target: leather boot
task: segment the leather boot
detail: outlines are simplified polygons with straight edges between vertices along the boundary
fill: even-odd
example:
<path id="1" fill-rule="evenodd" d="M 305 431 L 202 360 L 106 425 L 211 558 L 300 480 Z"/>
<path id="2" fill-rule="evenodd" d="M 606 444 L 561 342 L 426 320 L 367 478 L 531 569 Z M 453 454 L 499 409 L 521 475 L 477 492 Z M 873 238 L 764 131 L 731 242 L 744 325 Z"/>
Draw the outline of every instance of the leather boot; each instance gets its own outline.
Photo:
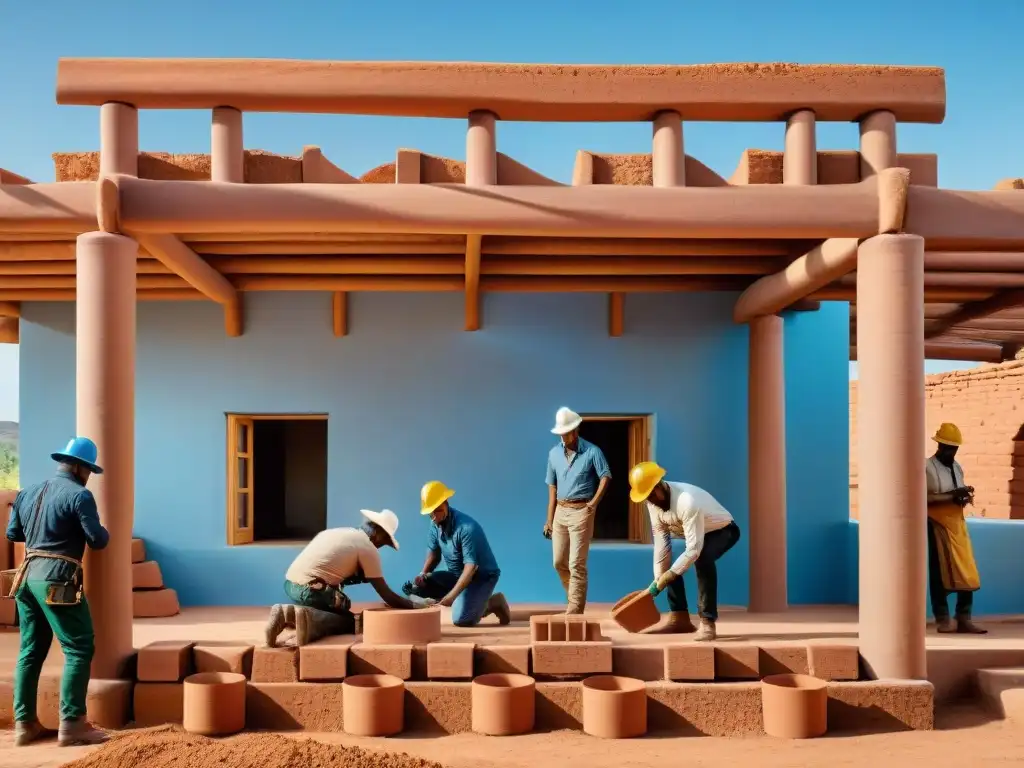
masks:
<path id="1" fill-rule="evenodd" d="M 19 722 L 15 723 L 14 736 L 14 746 L 18 747 L 22 746 L 26 746 L 41 739 L 51 737 L 53 732 L 43 727 L 38 720 L 26 722 Z"/>
<path id="2" fill-rule="evenodd" d="M 277 639 L 285 627 L 284 605 L 276 604 L 271 607 L 269 617 L 265 629 L 265 638 L 266 646 L 272 648 L 276 647 Z"/>
<path id="3" fill-rule="evenodd" d="M 291 603 L 283 604 L 281 606 L 283 610 L 284 622 L 284 627 L 293 630 L 296 628 L 296 605 Z"/>
<path id="4" fill-rule="evenodd" d="M 504 626 L 511 623 L 511 614 L 509 605 L 506 599 L 502 593 L 495 593 L 489 599 L 484 614 L 485 616 L 493 614 L 497 617 L 500 625 Z"/>
<path id="5" fill-rule="evenodd" d="M 972 622 L 970 615 L 957 616 L 955 632 L 962 634 L 973 634 L 980 635 L 987 634 L 988 630 L 978 626 Z"/>
<path id="6" fill-rule="evenodd" d="M 84 718 L 62 721 L 59 726 L 58 741 L 60 747 L 87 745 L 96 745 L 104 743 L 109 740 L 108 734 L 94 727 Z"/>
<path id="7" fill-rule="evenodd" d="M 957 623 L 952 620 L 948 617 L 943 617 L 936 620 L 936 629 L 938 633 L 946 634 L 947 633 L 953 633 L 957 632 Z"/>
<path id="8" fill-rule="evenodd" d="M 298 606 L 295 610 L 296 630 L 296 645 L 301 646 L 307 645 L 327 636 L 346 633 L 346 629 L 351 630 L 351 622 L 346 622 L 344 618 L 340 615 L 307 607 Z"/>
<path id="9" fill-rule="evenodd" d="M 687 634 L 697 632 L 688 613 L 679 611 L 681 612 L 670 612 L 664 621 L 652 628 L 643 631 L 644 634 Z"/>
<path id="10" fill-rule="evenodd" d="M 700 623 L 700 627 L 694 639 L 696 642 L 706 642 L 715 640 L 717 638 L 717 634 L 715 622 L 704 619 L 701 619 Z"/>

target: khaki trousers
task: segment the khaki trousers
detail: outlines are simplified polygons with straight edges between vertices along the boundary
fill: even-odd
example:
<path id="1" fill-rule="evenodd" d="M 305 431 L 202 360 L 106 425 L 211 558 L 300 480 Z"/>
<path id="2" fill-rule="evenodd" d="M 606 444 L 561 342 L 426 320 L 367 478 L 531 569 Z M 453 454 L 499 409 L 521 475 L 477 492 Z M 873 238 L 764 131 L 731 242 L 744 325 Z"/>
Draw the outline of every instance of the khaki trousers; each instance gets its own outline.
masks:
<path id="1" fill-rule="evenodd" d="M 587 601 L 588 579 L 587 563 L 590 545 L 593 534 L 595 513 L 589 511 L 585 508 L 576 508 L 557 504 L 552 529 L 553 560 L 555 568 L 567 593 L 568 613 L 583 613 Z"/>

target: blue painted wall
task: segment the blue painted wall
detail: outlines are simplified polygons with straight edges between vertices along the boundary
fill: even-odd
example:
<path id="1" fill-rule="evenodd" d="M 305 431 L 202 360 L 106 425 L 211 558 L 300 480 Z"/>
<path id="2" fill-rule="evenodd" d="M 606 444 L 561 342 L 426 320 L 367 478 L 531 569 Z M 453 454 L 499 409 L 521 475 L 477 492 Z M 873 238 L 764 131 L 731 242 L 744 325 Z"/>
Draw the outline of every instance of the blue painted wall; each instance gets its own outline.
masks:
<path id="1" fill-rule="evenodd" d="M 706 487 L 728 507 L 747 531 L 747 330 L 731 321 L 733 293 L 629 296 L 626 336 L 608 338 L 605 295 L 498 294 L 486 296 L 483 332 L 464 333 L 461 294 L 356 294 L 350 308 L 350 337 L 331 336 L 329 294 L 263 294 L 247 296 L 247 329 L 243 338 L 226 338 L 220 307 L 209 303 L 142 303 L 138 314 L 136 531 L 185 605 L 257 605 L 281 600 L 281 580 L 298 548 L 279 545 L 225 546 L 225 412 L 329 413 L 328 525 L 358 525 L 360 508 L 392 508 L 401 515 L 400 553 L 383 550 L 386 576 L 395 588 L 421 568 L 428 522 L 417 514 L 418 489 L 428 479 L 441 479 L 458 490 L 454 503 L 484 524 L 502 568 L 501 587 L 512 600 L 554 602 L 564 599 L 541 529 L 545 513 L 544 468 L 553 414 L 563 404 L 582 412 L 654 413 L 654 453 L 675 478 Z M 786 318 L 790 600 L 795 604 L 841 602 L 849 595 L 847 305 L 826 305 L 819 311 Z M 53 472 L 48 455 L 74 432 L 74 310 L 71 304 L 26 304 L 21 333 L 22 481 L 36 482 Z M 597 544 L 590 555 L 591 601 L 612 601 L 651 582 L 650 546 Z M 748 542 L 745 537 L 720 563 L 720 602 L 747 604 Z M 697 608 L 693 573 L 686 575 L 692 610 Z M 353 589 L 355 600 L 372 599 L 368 587 Z"/>

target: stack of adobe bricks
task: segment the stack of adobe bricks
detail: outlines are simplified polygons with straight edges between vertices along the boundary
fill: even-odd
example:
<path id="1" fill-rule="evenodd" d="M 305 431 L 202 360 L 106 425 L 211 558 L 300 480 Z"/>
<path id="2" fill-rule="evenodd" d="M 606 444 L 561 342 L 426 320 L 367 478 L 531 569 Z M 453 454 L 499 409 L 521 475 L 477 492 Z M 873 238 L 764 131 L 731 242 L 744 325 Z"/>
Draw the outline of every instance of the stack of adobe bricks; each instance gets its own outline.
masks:
<path id="1" fill-rule="evenodd" d="M 133 538 L 131 548 L 132 564 L 133 618 L 159 618 L 173 616 L 179 613 L 180 608 L 176 590 L 166 588 L 163 582 L 161 569 L 156 561 L 146 559 L 146 549 L 143 539 Z"/>

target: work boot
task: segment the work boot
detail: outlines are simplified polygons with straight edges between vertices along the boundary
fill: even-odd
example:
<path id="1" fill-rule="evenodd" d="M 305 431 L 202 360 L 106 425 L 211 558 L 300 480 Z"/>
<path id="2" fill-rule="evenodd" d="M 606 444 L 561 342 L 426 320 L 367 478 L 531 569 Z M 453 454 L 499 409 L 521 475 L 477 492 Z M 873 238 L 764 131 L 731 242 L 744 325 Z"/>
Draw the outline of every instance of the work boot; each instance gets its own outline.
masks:
<path id="1" fill-rule="evenodd" d="M 14 746 L 18 747 L 22 746 L 26 746 L 41 739 L 51 737 L 53 732 L 43 727 L 38 720 L 24 722 L 16 722 L 14 732 Z"/>
<path id="2" fill-rule="evenodd" d="M 701 619 L 699 629 L 694 639 L 694 640 L 698 642 L 714 641 L 717 637 L 716 626 L 714 621 L 710 621 L 705 619 Z"/>
<path id="3" fill-rule="evenodd" d="M 96 745 L 106 743 L 109 739 L 109 735 L 93 726 L 84 718 L 61 721 L 58 733 L 58 742 L 60 747 L 87 745 Z"/>
<path id="4" fill-rule="evenodd" d="M 347 623 L 351 630 L 351 622 L 346 622 L 343 617 L 333 613 L 312 608 L 299 606 L 295 608 L 296 630 L 296 645 L 301 646 L 307 645 L 327 636 L 345 633 Z"/>
<path id="5" fill-rule="evenodd" d="M 265 629 L 265 638 L 266 646 L 272 648 L 276 647 L 277 639 L 285 627 L 284 605 L 276 604 L 270 608 L 270 614 Z"/>
<path id="6" fill-rule="evenodd" d="M 980 635 L 987 634 L 988 630 L 974 624 L 969 615 L 957 616 L 955 632 L 962 634 L 973 634 Z"/>
<path id="7" fill-rule="evenodd" d="M 507 600 L 502 593 L 495 593 L 489 598 L 484 615 L 494 614 L 498 619 L 500 625 L 504 626 L 511 623 L 511 612 Z"/>
<path id="8" fill-rule="evenodd" d="M 952 620 L 948 617 L 936 618 L 936 629 L 938 633 L 953 633 L 957 632 L 957 623 Z"/>
<path id="9" fill-rule="evenodd" d="M 670 612 L 665 620 L 655 627 L 644 630 L 643 634 L 687 634 L 697 632 L 696 628 L 693 624 L 690 615 L 686 612 Z"/>

